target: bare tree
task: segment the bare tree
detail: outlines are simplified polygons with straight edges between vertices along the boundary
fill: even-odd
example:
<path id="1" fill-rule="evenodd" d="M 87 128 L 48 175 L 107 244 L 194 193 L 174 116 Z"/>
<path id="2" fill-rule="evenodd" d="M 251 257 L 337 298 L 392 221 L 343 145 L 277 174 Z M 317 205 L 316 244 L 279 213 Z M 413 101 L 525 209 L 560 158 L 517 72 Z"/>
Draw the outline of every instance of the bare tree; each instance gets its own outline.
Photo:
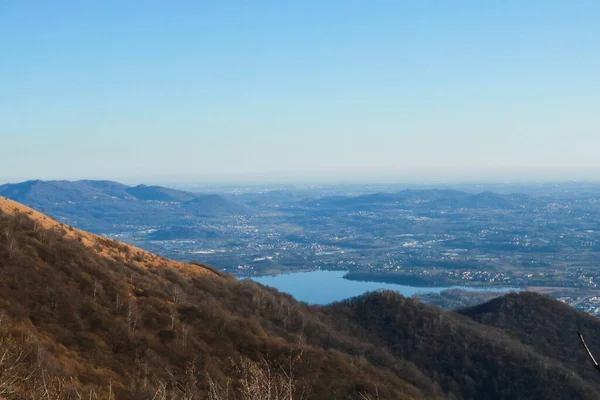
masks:
<path id="1" fill-rule="evenodd" d="M 208 400 L 228 400 L 230 397 L 230 386 L 228 382 L 223 386 L 213 379 L 208 375 L 206 377 L 209 387 Z"/>
<path id="2" fill-rule="evenodd" d="M 306 392 L 300 392 L 297 386 L 297 380 L 294 373 L 294 366 L 302 361 L 303 354 L 301 350 L 298 354 L 294 355 L 293 352 L 289 354 L 287 365 L 270 362 L 263 358 L 259 362 L 245 361 L 241 361 L 237 363 L 232 360 L 233 367 L 241 376 L 239 382 L 239 394 L 242 400 L 301 400 L 307 398 Z M 208 400 L 227 400 L 231 398 L 238 399 L 231 389 L 229 383 L 222 385 L 215 381 L 210 376 L 206 376 L 209 386 Z"/>
<path id="3" fill-rule="evenodd" d="M 94 278 L 93 289 L 93 300 L 95 303 L 97 298 L 98 286 L 97 279 Z"/>
<path id="4" fill-rule="evenodd" d="M 128 332 L 130 335 L 134 333 L 137 327 L 138 321 L 139 321 L 139 317 L 136 305 L 135 304 L 131 299 L 128 303 L 127 318 Z"/>
<path id="5" fill-rule="evenodd" d="M 594 368 L 600 371 L 600 366 L 592 354 L 587 345 L 584 339 L 582 334 L 578 332 L 578 335 L 588 355 L 593 363 Z"/>
<path id="6" fill-rule="evenodd" d="M 170 310 L 170 328 L 173 329 L 174 329 L 176 317 L 176 311 L 174 307 L 173 306 Z"/>
<path id="7" fill-rule="evenodd" d="M 182 340 L 182 347 L 185 349 L 187 346 L 187 340 L 188 336 L 189 328 L 186 324 L 183 329 Z"/>
<path id="8" fill-rule="evenodd" d="M 23 385 L 28 384 L 33 378 L 35 371 L 34 369 L 28 372 L 25 364 L 25 360 L 28 355 L 27 352 L 17 350 L 17 349 L 5 347 L 0 356 L 0 397 L 4 398 L 4 397 L 17 394 L 21 391 Z"/>
<path id="9" fill-rule="evenodd" d="M 120 311 L 122 307 L 122 301 L 119 293 L 116 294 L 115 307 L 117 314 L 121 312 Z"/>
<path id="10" fill-rule="evenodd" d="M 179 304 L 181 299 L 180 297 L 181 295 L 180 290 L 178 286 L 174 286 L 173 289 L 173 303 L 175 304 Z"/>
<path id="11" fill-rule="evenodd" d="M 3 342 L 0 357 L 0 398 L 7 399 L 56 400 L 64 398 L 67 383 L 64 378 L 56 377 L 50 377 L 40 361 L 36 364 L 27 361 L 33 351 L 21 349 L 16 346 L 10 346 Z"/>
<path id="12" fill-rule="evenodd" d="M 8 227 L 4 229 L 3 233 L 6 238 L 7 241 L 11 241 L 10 240 L 12 236 L 12 233 L 10 229 Z"/>
<path id="13" fill-rule="evenodd" d="M 12 258 L 17 249 L 17 242 L 15 238 L 13 236 L 10 240 L 9 238 L 8 250 L 9 258 Z"/>

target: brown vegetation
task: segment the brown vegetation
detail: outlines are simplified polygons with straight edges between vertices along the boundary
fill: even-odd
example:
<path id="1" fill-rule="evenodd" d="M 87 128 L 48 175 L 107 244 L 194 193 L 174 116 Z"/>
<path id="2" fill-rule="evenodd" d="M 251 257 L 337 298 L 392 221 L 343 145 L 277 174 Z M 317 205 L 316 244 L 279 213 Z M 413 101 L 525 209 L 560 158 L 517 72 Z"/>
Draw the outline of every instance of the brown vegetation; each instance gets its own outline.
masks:
<path id="1" fill-rule="evenodd" d="M 0 311 L 2 315 L 2 349 L 12 346 L 11 354 L 27 354 L 18 370 L 21 378 L 32 371 L 42 371 L 47 380 L 61 383 L 61 398 L 77 398 L 77 393 L 106 398 L 109 394 L 119 399 L 148 399 L 159 393 L 174 399 L 205 398 L 218 385 L 239 396 L 257 383 L 265 366 L 273 388 L 280 388 L 286 378 L 283 368 L 293 355 L 302 352 L 301 362 L 294 364 L 294 399 L 309 391 L 312 398 L 359 398 L 361 392 L 375 393 L 376 387 L 391 398 L 423 398 L 434 389 L 427 386 L 419 389 L 391 371 L 381 370 L 367 362 L 357 363 L 355 358 L 338 350 L 308 344 L 303 340 L 302 329 L 307 329 L 327 342 L 352 342 L 337 337 L 337 333 L 319 323 L 306 306 L 298 304 L 291 298 L 249 281 L 239 281 L 230 276 L 213 273 L 191 275 L 185 270 L 160 265 L 146 268 L 126 258 L 118 259 L 106 255 L 113 249 L 124 245 L 93 235 L 95 249 L 77 239 L 78 235 L 89 237 L 82 231 L 57 228 L 57 224 L 21 206 L 0 214 Z M 346 344 L 359 354 L 358 344 Z M 207 269 L 194 265 L 199 270 Z"/>
<path id="2" fill-rule="evenodd" d="M 120 242 L 87 232 L 75 229 L 37 211 L 4 197 L 0 196 L 0 210 L 7 215 L 18 215 L 25 216 L 34 223 L 33 230 L 48 231 L 59 233 L 66 238 L 77 240 L 88 248 L 93 249 L 100 255 L 111 260 L 129 263 L 141 268 L 158 269 L 174 269 L 189 277 L 193 277 L 198 275 L 215 273 L 212 269 L 203 268 L 202 264 L 191 264 L 167 259 L 131 245 Z"/>
<path id="3" fill-rule="evenodd" d="M 248 399 L 433 399 L 440 398 L 489 399 L 598 398 L 600 385 L 594 380 L 584 381 L 565 351 L 554 357 L 549 348 L 569 340 L 561 335 L 548 336 L 548 345 L 534 343 L 518 316 L 537 317 L 524 311 L 508 312 L 503 308 L 519 310 L 520 298 L 505 307 L 474 309 L 464 316 L 439 310 L 390 292 L 373 293 L 325 307 L 310 306 L 251 281 L 241 281 L 205 266 L 172 262 L 114 241 L 73 229 L 15 203 L 3 200 L 0 206 L 0 397 L 11 399 Z M 538 324 L 551 331 L 556 317 L 539 305 L 556 301 L 540 296 L 526 299 L 539 314 Z M 600 328 L 600 324 L 561 306 L 555 311 L 567 313 L 564 321 L 590 332 Z M 472 319 L 500 327 L 489 327 Z"/>

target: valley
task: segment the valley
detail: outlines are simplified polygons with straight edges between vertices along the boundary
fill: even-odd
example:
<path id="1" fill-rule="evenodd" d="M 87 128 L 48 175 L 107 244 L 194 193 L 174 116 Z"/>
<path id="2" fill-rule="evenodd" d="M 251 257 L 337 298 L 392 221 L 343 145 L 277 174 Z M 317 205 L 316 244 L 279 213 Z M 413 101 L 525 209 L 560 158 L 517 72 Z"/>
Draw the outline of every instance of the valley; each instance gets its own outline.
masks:
<path id="1" fill-rule="evenodd" d="M 426 287 L 487 287 L 552 288 L 547 292 L 580 309 L 597 314 L 600 276 L 600 185 L 568 183 L 559 184 L 444 187 L 375 185 L 250 187 L 189 187 L 178 190 L 154 186 L 129 187 L 117 183 L 100 181 L 54 182 L 34 182 L 0 186 L 0 193 L 45 211 L 64 223 L 132 244 L 169 258 L 185 261 L 194 260 L 209 264 L 240 277 L 248 277 L 314 270 L 348 271 L 347 279 Z"/>
<path id="2" fill-rule="evenodd" d="M 0 197 L 0 345 L 3 355 L 0 361 L 0 393 L 8 399 L 108 399 L 141 400 L 156 398 L 225 400 L 266 398 L 275 390 L 279 398 L 304 399 L 498 399 L 599 398 L 600 378 L 577 339 L 577 332 L 583 332 L 594 346 L 600 330 L 600 320 L 544 295 L 529 292 L 509 293 L 474 306 L 461 308 L 458 312 L 447 312 L 391 290 L 378 290 L 326 305 L 309 305 L 279 291 L 247 279 L 240 280 L 206 265 L 173 261 L 133 246 L 77 229 L 16 202 Z"/>

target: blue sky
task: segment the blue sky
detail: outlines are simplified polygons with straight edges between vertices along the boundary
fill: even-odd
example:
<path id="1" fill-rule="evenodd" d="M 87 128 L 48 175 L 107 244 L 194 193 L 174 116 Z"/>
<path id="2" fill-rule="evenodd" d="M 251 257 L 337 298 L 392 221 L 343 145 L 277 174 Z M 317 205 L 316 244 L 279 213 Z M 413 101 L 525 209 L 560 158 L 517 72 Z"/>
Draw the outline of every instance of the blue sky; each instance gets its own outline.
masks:
<path id="1" fill-rule="evenodd" d="M 0 3 L 0 180 L 103 178 L 136 182 L 179 180 L 221 182 L 486 180 L 503 179 L 595 179 L 600 176 L 600 1 L 507 0 L 473 1 L 326 1 L 135 1 L 131 0 L 31 1 L 7 0 Z"/>

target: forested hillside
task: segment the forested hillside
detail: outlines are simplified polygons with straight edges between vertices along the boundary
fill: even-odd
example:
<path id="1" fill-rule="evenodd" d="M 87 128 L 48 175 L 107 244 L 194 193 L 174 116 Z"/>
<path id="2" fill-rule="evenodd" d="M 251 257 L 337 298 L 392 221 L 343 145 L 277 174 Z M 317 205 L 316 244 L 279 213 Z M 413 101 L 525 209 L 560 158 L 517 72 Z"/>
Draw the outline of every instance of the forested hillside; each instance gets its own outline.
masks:
<path id="1" fill-rule="evenodd" d="M 481 305 L 461 310 L 460 313 L 480 323 L 495 327 L 517 338 L 523 343 L 530 346 L 537 352 L 546 356 L 557 359 L 578 373 L 588 381 L 600 384 L 600 373 L 592 367 L 587 355 L 582 349 L 577 333 L 581 332 L 586 338 L 592 350 L 600 351 L 600 324 L 598 318 L 578 311 L 567 305 L 534 292 L 525 292 L 517 294 L 510 294 Z"/>
<path id="2" fill-rule="evenodd" d="M 545 399 L 549 398 L 596 399 L 600 394 L 600 384 L 585 370 L 585 355 L 573 336 L 573 347 L 556 354 L 527 340 L 528 327 L 518 317 L 539 319 L 537 324 L 547 328 L 534 334 L 550 344 L 569 342 L 569 332 L 557 343 L 547 331 L 562 328 L 557 324 L 568 324 L 591 331 L 598 329 L 599 323 L 546 297 L 517 295 L 500 308 L 492 301 L 482 312 L 472 309 L 462 315 L 442 311 L 391 292 L 372 293 L 325 307 L 305 305 L 288 296 L 248 280 L 241 281 L 202 265 L 177 263 L 120 243 L 79 231 L 0 197 L 0 343 L 2 347 L 0 366 L 0 395 L 8 399 L 154 399 L 252 399 L 269 390 L 273 399 L 442 399 Z M 569 351 L 582 363 L 579 367 L 565 355 Z M 533 315 L 522 313 L 522 307 L 532 310 Z"/>

